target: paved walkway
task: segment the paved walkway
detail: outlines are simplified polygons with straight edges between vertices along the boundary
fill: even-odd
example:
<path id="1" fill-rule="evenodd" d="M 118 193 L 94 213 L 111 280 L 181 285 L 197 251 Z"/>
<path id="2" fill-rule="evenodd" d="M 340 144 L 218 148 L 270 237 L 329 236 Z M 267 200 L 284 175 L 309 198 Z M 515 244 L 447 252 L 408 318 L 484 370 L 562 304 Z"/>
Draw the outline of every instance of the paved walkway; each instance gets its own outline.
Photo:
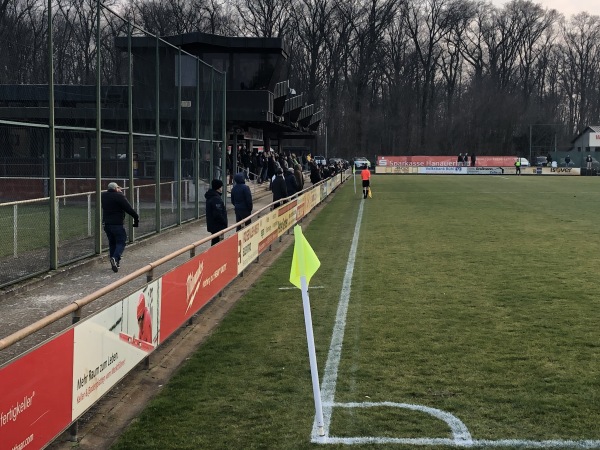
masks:
<path id="1" fill-rule="evenodd" d="M 127 246 L 118 273 L 112 272 L 106 252 L 102 254 L 15 285 L 0 294 L 0 338 L 3 338 L 70 304 L 75 301 L 104 287 L 144 266 L 188 245 L 209 236 L 204 218 L 192 223 L 186 223 L 179 227 L 166 230 L 158 234 Z M 68 327 L 71 323 L 71 317 L 66 317 L 41 331 L 0 352 L 0 366 L 40 342 Z M 84 307 L 82 311 L 82 318 L 90 315 L 117 301 L 146 284 L 146 276 L 141 276 Z M 256 212 L 271 203 L 272 196 L 266 185 L 261 185 L 252 190 Z M 173 260 L 158 267 L 154 272 L 154 276 L 158 277 L 188 259 L 190 253 L 186 253 Z M 229 224 L 235 224 L 235 215 L 229 203 Z M 196 248 L 196 254 L 202 253 L 210 244 L 208 243 Z M 236 231 L 226 233 L 227 237 Z"/>

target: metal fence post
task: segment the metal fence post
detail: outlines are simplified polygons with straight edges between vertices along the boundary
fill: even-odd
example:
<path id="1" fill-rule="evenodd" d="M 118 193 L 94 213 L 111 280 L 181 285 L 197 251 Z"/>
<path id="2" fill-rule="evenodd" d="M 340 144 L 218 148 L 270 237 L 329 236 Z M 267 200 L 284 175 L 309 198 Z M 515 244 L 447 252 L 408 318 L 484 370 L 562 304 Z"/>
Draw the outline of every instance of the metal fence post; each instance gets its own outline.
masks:
<path id="1" fill-rule="evenodd" d="M 72 442 L 77 442 L 78 436 L 78 420 L 75 420 L 71 425 L 69 428 L 69 440 Z M 80 321 L 81 317 L 81 309 L 77 308 L 72 314 L 72 324 L 75 324 Z"/>

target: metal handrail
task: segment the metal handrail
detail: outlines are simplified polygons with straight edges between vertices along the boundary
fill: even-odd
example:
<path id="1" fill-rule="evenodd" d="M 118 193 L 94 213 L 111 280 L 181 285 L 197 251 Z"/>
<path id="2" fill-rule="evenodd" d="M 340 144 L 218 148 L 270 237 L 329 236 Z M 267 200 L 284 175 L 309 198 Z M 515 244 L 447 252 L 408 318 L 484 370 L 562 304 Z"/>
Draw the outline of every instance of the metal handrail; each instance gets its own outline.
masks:
<path id="1" fill-rule="evenodd" d="M 227 228 L 186 246 L 140 268 L 118 280 L 80 299 L 74 301 L 70 304 L 31 324 L 1 339 L 0 340 L 0 350 L 3 350 L 49 325 L 73 313 L 97 299 L 114 290 L 145 274 L 149 283 L 153 278 L 153 273 L 154 269 L 178 257 L 187 252 L 193 252 L 198 247 L 208 242 L 214 238 L 233 230 L 238 226 L 255 217 L 259 217 L 265 211 L 270 212 L 275 202 L 271 202 L 242 220 L 233 224 Z M 303 190 L 285 198 L 276 201 L 286 203 L 301 194 L 327 181 L 322 179 L 320 182 Z"/>
<path id="2" fill-rule="evenodd" d="M 118 280 L 80 299 L 73 301 L 72 303 L 4 338 L 0 339 L 0 350 L 7 348 L 34 333 L 71 314 L 86 305 L 112 291 L 145 274 L 152 274 L 154 269 L 170 261 L 187 252 L 193 251 L 198 247 L 208 242 L 213 238 L 224 234 L 234 229 L 239 225 L 254 217 L 259 215 L 266 210 L 270 211 L 272 203 L 270 203 L 243 220 L 232 225 L 227 228 L 184 247 L 140 268 Z M 152 281 L 152 275 L 147 276 L 147 281 Z"/>

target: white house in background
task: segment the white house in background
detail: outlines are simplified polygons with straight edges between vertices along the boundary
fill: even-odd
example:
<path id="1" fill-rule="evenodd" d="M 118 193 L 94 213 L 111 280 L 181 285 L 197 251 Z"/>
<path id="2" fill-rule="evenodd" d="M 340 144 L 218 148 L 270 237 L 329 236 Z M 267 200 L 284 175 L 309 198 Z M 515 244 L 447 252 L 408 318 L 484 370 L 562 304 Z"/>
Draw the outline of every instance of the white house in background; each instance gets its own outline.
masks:
<path id="1" fill-rule="evenodd" d="M 588 126 L 580 133 L 577 136 L 572 142 L 572 151 L 575 152 L 593 152 L 597 151 L 600 152 L 600 125 L 594 125 L 592 126 Z"/>

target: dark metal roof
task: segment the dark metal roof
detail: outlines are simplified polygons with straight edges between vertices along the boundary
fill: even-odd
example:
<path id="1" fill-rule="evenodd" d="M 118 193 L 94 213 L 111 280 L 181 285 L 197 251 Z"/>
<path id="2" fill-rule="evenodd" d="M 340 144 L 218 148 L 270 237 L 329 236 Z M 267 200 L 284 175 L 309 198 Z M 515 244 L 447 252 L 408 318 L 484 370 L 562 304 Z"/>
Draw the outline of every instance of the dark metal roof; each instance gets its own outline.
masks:
<path id="1" fill-rule="evenodd" d="M 284 53 L 286 58 L 289 54 L 288 48 L 283 39 L 279 38 L 238 37 L 233 37 L 223 36 L 199 32 L 192 32 L 179 35 L 163 37 L 164 40 L 176 46 L 183 46 L 191 44 L 198 44 L 202 45 L 203 51 L 212 51 L 219 52 L 228 51 L 243 52 L 249 50 L 255 51 L 258 50 L 276 50 Z"/>
<path id="2" fill-rule="evenodd" d="M 176 47 L 184 47 L 192 45 L 198 45 L 202 47 L 202 51 L 206 53 L 213 53 L 234 52 L 239 53 L 263 51 L 270 53 L 281 53 L 286 59 L 289 55 L 289 48 L 282 38 L 233 37 L 217 35 L 199 32 L 193 32 L 177 35 L 159 37 L 163 40 Z M 147 36 L 133 36 L 131 40 L 132 48 L 156 47 L 156 38 Z M 116 47 L 127 48 L 127 38 L 122 36 L 116 38 Z"/>

